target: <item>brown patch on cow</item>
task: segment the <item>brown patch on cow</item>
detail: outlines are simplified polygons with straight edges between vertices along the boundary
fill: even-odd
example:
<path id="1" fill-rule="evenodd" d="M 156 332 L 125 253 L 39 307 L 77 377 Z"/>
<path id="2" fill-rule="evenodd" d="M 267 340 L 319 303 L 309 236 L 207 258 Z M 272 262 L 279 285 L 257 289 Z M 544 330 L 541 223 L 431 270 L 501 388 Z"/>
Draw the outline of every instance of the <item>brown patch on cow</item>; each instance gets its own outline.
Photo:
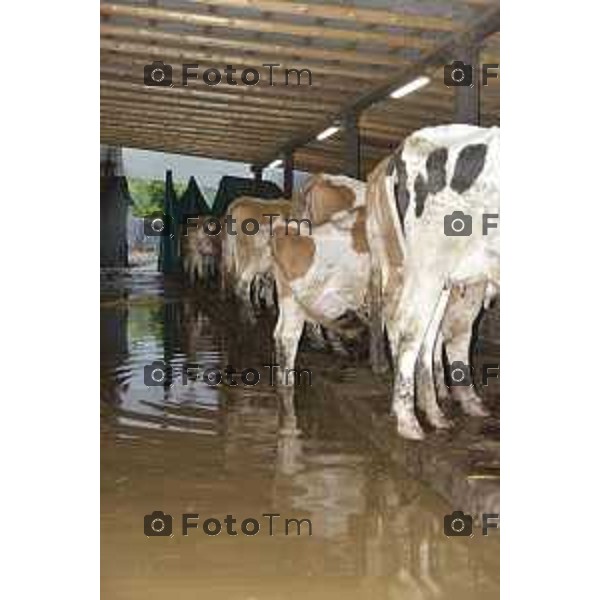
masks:
<path id="1" fill-rule="evenodd" d="M 353 250 L 358 254 L 366 254 L 369 250 L 367 241 L 366 226 L 366 211 L 365 207 L 360 207 L 356 212 L 356 218 L 351 230 L 352 244 Z"/>
<path id="2" fill-rule="evenodd" d="M 288 281 L 291 281 L 303 277 L 308 271 L 313 261 L 316 248 L 314 241 L 311 237 L 303 236 L 290 236 L 285 234 L 285 228 L 277 227 L 274 230 L 274 237 L 272 241 L 273 256 L 278 268 Z"/>
<path id="3" fill-rule="evenodd" d="M 335 184 L 325 179 L 319 177 L 307 187 L 306 196 L 309 209 L 309 216 L 314 226 L 323 223 L 328 220 L 337 212 L 350 210 L 354 205 L 356 199 L 354 190 L 348 186 Z"/>
<path id="4" fill-rule="evenodd" d="M 287 200 L 266 200 L 247 196 L 243 196 L 236 199 L 229 207 L 226 218 L 231 217 L 236 221 L 230 226 L 238 235 L 228 235 L 224 224 L 221 238 L 222 240 L 224 261 L 223 266 L 224 278 L 235 279 L 246 267 L 259 259 L 269 252 L 269 228 L 270 218 L 267 214 L 275 214 L 280 216 L 272 219 L 274 224 L 289 216 L 291 212 L 291 203 Z M 254 236 L 242 231 L 242 222 L 249 219 L 253 219 L 259 223 L 259 229 Z M 254 226 L 250 225 L 249 231 L 253 230 Z"/>
<path id="5" fill-rule="evenodd" d="M 240 234 L 245 235 L 241 230 L 241 224 L 244 220 L 251 219 L 258 221 L 261 226 L 269 224 L 270 220 L 269 214 L 278 214 L 280 219 L 290 217 L 292 205 L 288 200 L 266 200 L 250 197 L 240 197 L 233 202 L 228 211 L 236 221 L 236 231 Z"/>

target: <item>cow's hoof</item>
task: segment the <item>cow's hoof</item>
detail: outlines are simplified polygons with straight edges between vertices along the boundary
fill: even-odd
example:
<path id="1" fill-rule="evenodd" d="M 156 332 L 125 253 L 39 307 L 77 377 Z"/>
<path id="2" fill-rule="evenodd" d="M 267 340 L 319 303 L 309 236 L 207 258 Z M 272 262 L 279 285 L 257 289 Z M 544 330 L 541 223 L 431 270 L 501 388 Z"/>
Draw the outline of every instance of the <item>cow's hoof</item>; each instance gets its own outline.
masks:
<path id="1" fill-rule="evenodd" d="M 413 414 L 396 414 L 397 418 L 397 431 L 403 438 L 414 440 L 423 440 L 425 436 L 423 431 L 415 415 Z"/>
<path id="2" fill-rule="evenodd" d="M 443 414 L 438 414 L 432 417 L 428 415 L 428 419 L 432 426 L 438 429 L 449 429 L 453 427 L 453 422 L 445 417 Z"/>
<path id="3" fill-rule="evenodd" d="M 489 410 L 485 406 L 482 401 L 477 395 L 473 397 L 469 398 L 462 401 L 461 404 L 463 411 L 468 415 L 474 417 L 478 417 L 482 418 L 490 415 Z"/>

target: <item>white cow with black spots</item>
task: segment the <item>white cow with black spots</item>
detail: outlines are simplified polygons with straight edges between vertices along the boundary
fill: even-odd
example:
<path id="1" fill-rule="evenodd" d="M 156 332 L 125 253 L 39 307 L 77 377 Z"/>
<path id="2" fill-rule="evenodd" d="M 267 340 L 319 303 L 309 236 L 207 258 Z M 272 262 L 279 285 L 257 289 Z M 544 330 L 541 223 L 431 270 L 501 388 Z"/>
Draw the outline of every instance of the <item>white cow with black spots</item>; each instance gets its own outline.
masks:
<path id="1" fill-rule="evenodd" d="M 460 125 L 449 125 L 419 130 L 407 138 L 397 156 L 395 174 L 398 186 L 397 201 L 403 235 L 397 236 L 403 258 L 402 282 L 398 300 L 394 304 L 392 347 L 397 348 L 393 401 L 393 411 L 397 418 L 399 433 L 407 438 L 421 439 L 424 434 L 415 414 L 415 369 L 420 352 L 433 354 L 436 343 L 440 343 L 439 331 L 447 310 L 457 310 L 457 299 L 470 294 L 469 307 L 479 306 L 487 294 L 488 299 L 499 291 L 499 129 Z M 424 360 L 423 370 L 431 372 L 431 361 Z"/>

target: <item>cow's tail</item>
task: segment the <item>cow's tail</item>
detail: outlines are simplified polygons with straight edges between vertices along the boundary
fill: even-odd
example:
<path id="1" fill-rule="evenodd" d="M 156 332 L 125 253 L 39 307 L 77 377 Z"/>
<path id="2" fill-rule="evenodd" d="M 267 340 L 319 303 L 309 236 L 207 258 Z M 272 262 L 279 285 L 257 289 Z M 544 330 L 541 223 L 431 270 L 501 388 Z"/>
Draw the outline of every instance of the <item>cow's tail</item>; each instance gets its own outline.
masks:
<path id="1" fill-rule="evenodd" d="M 383 315 L 383 289 L 381 268 L 372 259 L 369 277 L 368 303 L 369 325 L 369 356 L 371 367 L 375 373 L 382 373 L 386 371 L 385 341 L 384 336 L 385 327 Z"/>
<path id="2" fill-rule="evenodd" d="M 370 267 L 368 297 L 369 329 L 369 353 L 371 366 L 376 373 L 383 373 L 387 367 L 385 351 L 385 326 L 383 300 L 384 294 L 384 285 L 382 269 L 387 262 L 388 272 L 391 266 L 391 256 L 396 252 L 395 262 L 400 262 L 404 253 L 404 245 L 397 248 L 389 247 L 392 240 L 384 239 L 383 225 L 396 216 L 395 204 L 393 167 L 392 158 L 390 157 L 380 162 L 368 178 L 366 194 L 367 200 L 367 235 L 369 242 L 371 263 Z M 392 230 L 398 232 L 399 223 L 393 225 Z"/>

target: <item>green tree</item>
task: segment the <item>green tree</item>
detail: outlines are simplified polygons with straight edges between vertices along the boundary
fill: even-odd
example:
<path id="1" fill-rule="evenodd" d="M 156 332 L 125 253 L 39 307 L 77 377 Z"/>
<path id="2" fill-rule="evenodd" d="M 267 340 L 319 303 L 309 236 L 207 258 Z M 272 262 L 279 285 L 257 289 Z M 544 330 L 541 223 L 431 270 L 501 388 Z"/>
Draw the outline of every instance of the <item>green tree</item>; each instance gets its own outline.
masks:
<path id="1" fill-rule="evenodd" d="M 139 217 L 143 217 L 153 212 L 162 211 L 164 199 L 164 190 L 165 182 L 162 180 L 151 180 L 136 178 L 130 178 L 128 181 L 129 190 L 133 203 L 132 211 L 135 216 Z M 182 182 L 174 182 L 175 192 L 179 198 L 186 189 L 186 184 Z"/>

